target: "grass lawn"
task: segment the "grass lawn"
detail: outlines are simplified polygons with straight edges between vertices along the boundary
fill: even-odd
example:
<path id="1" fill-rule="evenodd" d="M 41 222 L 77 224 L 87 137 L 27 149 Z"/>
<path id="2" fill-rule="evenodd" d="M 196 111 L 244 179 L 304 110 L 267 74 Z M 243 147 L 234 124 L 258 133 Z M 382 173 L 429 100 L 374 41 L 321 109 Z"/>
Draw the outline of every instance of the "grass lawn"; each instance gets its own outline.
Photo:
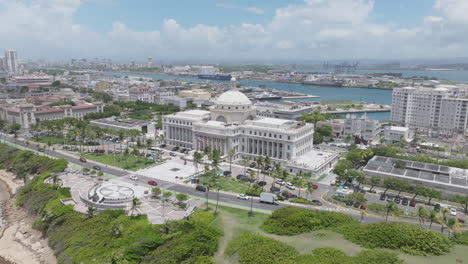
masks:
<path id="1" fill-rule="evenodd" d="M 220 176 L 218 182 L 221 186 L 221 190 L 233 192 L 238 193 L 245 193 L 249 186 L 249 185 L 243 182 L 238 181 L 231 177 L 228 177 Z M 208 179 L 204 176 L 200 176 L 200 182 L 203 186 Z"/>
<path id="2" fill-rule="evenodd" d="M 64 144 L 64 139 L 59 137 L 51 136 L 42 136 L 40 137 L 35 137 L 31 138 L 31 141 L 37 142 L 39 143 L 48 144 L 49 141 L 52 144 Z M 65 144 L 68 145 L 77 145 L 80 143 L 66 138 L 65 140 Z"/>
<path id="3" fill-rule="evenodd" d="M 292 246 L 301 254 L 309 254 L 314 248 L 329 247 L 337 248 L 344 251 L 348 256 L 354 256 L 360 252 L 363 248 L 343 238 L 341 234 L 327 230 L 320 230 L 308 233 L 292 236 L 281 236 L 264 233 L 259 226 L 268 218 L 268 214 L 256 213 L 251 217 L 248 216 L 248 211 L 224 206 L 220 206 L 218 210 L 219 214 L 211 224 L 212 226 L 223 230 L 224 235 L 219 242 L 219 248 L 213 259 L 216 263 L 233 264 L 238 263 L 238 259 L 236 255 L 229 257 L 224 256 L 224 251 L 229 240 L 238 234 L 245 232 L 258 233 L 264 236 L 279 240 Z M 450 253 L 440 256 L 415 256 L 397 251 L 392 251 L 399 253 L 400 258 L 403 259 L 405 264 L 431 264 L 450 263 L 468 263 L 468 246 L 454 246 Z M 457 259 L 464 261 L 462 262 L 457 262 Z"/>
<path id="4" fill-rule="evenodd" d="M 87 159 L 117 167 L 129 170 L 135 171 L 139 169 L 147 167 L 155 163 L 156 162 L 145 157 L 138 157 L 131 155 L 125 156 L 118 154 L 98 154 L 86 153 L 82 155 Z"/>

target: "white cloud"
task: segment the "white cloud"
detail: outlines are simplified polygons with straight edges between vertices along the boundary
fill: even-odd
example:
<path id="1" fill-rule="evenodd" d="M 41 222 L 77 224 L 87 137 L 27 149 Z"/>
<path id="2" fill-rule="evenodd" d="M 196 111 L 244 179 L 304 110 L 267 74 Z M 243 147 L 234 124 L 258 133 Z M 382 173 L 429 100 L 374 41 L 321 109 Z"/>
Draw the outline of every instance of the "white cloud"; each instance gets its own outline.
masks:
<path id="1" fill-rule="evenodd" d="M 421 19 L 420 26 L 408 28 L 400 27 L 393 24 L 379 24 L 371 22 L 374 5 L 373 0 L 305 0 L 302 4 L 288 5 L 277 9 L 270 21 L 263 24 L 242 24 L 222 27 L 199 24 L 189 27 L 181 26 L 176 20 L 168 18 L 163 21 L 161 28 L 148 31 L 138 31 L 119 21 L 115 21 L 109 33 L 99 33 L 74 22 L 73 17 L 79 7 L 89 1 L 104 1 L 102 0 L 32 0 L 28 3 L 18 1 L 0 0 L 0 48 L 15 47 L 23 57 L 43 57 L 60 58 L 83 57 L 104 57 L 141 59 L 149 56 L 179 59 L 279 59 L 382 58 L 415 58 L 457 56 L 468 53 L 468 21 L 463 14 L 468 13 L 467 0 L 434 0 L 434 14 Z M 239 8 L 224 4 L 223 8 Z M 260 9 L 250 11 L 260 13 Z"/>
<path id="2" fill-rule="evenodd" d="M 249 12 L 260 15 L 263 14 L 264 14 L 264 10 L 261 8 L 254 6 L 245 7 L 237 5 L 221 2 L 219 2 L 215 4 L 218 7 L 230 9 L 237 9 Z"/>

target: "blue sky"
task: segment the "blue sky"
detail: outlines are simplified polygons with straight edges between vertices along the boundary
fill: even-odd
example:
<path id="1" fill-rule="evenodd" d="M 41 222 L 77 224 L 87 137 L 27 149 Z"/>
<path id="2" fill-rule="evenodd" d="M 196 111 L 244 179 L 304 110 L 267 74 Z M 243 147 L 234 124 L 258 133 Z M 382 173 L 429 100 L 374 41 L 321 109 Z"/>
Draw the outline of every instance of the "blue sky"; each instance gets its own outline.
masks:
<path id="1" fill-rule="evenodd" d="M 419 59 L 468 57 L 468 0 L 223 0 L 7 0 L 0 0 L 0 48 L 16 48 L 23 57 L 60 59 L 79 58 L 105 58 L 142 61 L 149 56 L 163 60 L 203 60 L 218 61 L 237 60 L 248 61 L 354 59 Z"/>
<path id="2" fill-rule="evenodd" d="M 75 16 L 76 22 L 94 29 L 100 32 L 106 32 L 111 30 L 113 21 L 121 21 L 133 28 L 140 30 L 151 30 L 161 27 L 164 19 L 175 19 L 181 26 L 188 27 L 200 24 L 216 26 L 224 26 L 237 25 L 242 23 L 265 24 L 272 20 L 276 9 L 293 4 L 302 4 L 303 0 L 229 0 L 225 1 L 211 0 L 178 0 L 174 1 L 160 0 L 98 0 L 89 2 L 78 9 Z M 374 8 L 375 12 L 371 17 L 371 21 L 378 23 L 394 23 L 404 26 L 414 26 L 419 25 L 423 18 L 433 13 L 433 2 L 429 0 L 376 0 Z M 242 10 L 242 7 L 247 8 L 252 6 L 260 8 L 264 13 L 260 14 Z"/>

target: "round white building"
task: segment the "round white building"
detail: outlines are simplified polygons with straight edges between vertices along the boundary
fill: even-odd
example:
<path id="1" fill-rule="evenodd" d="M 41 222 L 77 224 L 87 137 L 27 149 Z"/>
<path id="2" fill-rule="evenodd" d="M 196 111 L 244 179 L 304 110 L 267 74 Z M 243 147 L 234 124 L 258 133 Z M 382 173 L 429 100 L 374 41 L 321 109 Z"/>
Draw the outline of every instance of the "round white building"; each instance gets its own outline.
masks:
<path id="1" fill-rule="evenodd" d="M 246 120 L 254 120 L 256 116 L 256 110 L 252 103 L 245 94 L 235 90 L 232 90 L 225 92 L 218 97 L 214 106 L 210 109 L 212 120 L 220 122 L 229 123 L 242 123 Z"/>

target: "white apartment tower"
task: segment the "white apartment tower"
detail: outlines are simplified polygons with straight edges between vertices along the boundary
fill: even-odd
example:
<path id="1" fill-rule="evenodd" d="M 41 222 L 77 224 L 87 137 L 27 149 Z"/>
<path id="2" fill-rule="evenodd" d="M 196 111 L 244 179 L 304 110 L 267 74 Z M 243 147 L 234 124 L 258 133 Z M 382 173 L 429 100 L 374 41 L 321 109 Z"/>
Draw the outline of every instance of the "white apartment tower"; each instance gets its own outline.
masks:
<path id="1" fill-rule="evenodd" d="M 6 49 L 5 51 L 5 55 L 4 60 L 5 70 L 9 73 L 13 74 L 17 74 L 19 69 L 17 53 L 16 50 L 12 49 Z"/>
<path id="2" fill-rule="evenodd" d="M 440 86 L 434 89 L 432 88 L 422 88 L 406 87 L 393 90 L 391 120 L 396 124 L 408 127 L 413 130 L 419 131 L 434 136 L 454 136 L 458 134 L 466 134 L 468 126 L 468 89 L 454 86 Z"/>

